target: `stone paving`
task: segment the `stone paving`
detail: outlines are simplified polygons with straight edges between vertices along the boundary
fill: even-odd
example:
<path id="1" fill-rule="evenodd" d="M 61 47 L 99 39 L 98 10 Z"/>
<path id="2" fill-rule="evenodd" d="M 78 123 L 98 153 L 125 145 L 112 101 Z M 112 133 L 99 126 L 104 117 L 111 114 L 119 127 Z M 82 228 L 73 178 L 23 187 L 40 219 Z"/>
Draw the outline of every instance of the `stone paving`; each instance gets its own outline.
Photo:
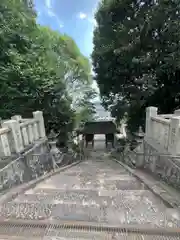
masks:
<path id="1" fill-rule="evenodd" d="M 5 204 L 0 211 L 0 216 L 4 216 L 9 218 L 24 219 L 37 219 L 42 220 L 46 219 L 49 223 L 54 219 L 77 221 L 83 221 L 91 223 L 103 223 L 111 225 L 130 224 L 142 225 L 157 227 L 161 226 L 166 227 L 180 226 L 180 219 L 179 214 L 175 209 L 171 209 L 164 205 L 162 201 L 158 198 L 139 181 L 119 164 L 111 160 L 108 154 L 104 153 L 102 144 L 101 147 L 95 151 L 91 151 L 88 158 L 83 162 L 65 171 L 51 177 L 36 185 L 36 187 L 25 192 L 12 201 Z M 61 231 L 54 229 L 49 226 L 43 234 L 43 238 L 31 238 L 31 228 L 27 234 L 28 228 L 24 233 L 24 240 L 29 235 L 29 239 L 58 240 L 72 239 L 85 240 L 89 239 L 105 240 L 116 239 L 120 240 L 131 239 L 169 239 L 168 237 L 148 235 L 128 234 L 124 232 L 120 233 L 72 230 L 68 230 L 62 229 Z M 7 235 L 4 229 L 0 227 L 0 236 Z M 16 232 L 10 234 L 14 238 Z M 171 237 L 171 239 L 180 239 Z M 3 238 L 7 240 L 12 238 Z"/>
<path id="2" fill-rule="evenodd" d="M 122 167 L 117 163 L 109 159 L 108 155 L 97 150 L 92 153 L 88 160 L 85 161 L 40 183 L 33 189 L 28 190 L 24 194 L 20 195 L 14 200 L 6 204 L 1 211 L 1 215 L 12 218 L 25 219 L 55 219 L 79 221 L 98 222 L 112 224 L 149 224 L 155 226 L 180 226 L 179 214 L 175 210 L 171 209 L 164 205 L 162 201 L 156 197 L 140 182 Z"/>

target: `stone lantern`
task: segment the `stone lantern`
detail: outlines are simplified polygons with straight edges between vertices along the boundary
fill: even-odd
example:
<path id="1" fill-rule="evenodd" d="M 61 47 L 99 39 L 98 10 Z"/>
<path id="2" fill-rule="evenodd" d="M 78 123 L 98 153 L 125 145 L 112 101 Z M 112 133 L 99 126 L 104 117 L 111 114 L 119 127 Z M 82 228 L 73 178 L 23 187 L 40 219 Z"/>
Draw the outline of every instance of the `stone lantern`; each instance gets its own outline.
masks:
<path id="1" fill-rule="evenodd" d="M 145 135 L 143 131 L 141 126 L 140 126 L 138 131 L 134 133 L 135 138 L 134 138 L 136 146 L 135 149 L 136 147 L 135 151 L 136 155 L 135 160 L 136 158 L 135 163 L 136 167 L 140 167 L 140 168 L 144 166 L 144 155 L 140 154 L 137 153 L 141 153 L 143 152 L 143 148 L 141 143 L 143 142 L 144 135 Z"/>
<path id="2" fill-rule="evenodd" d="M 48 137 L 49 141 L 52 142 L 56 142 L 57 144 L 57 138 L 58 134 L 55 133 L 53 129 L 50 131 L 50 133 Z"/>
<path id="3" fill-rule="evenodd" d="M 137 132 L 133 133 L 134 137 L 134 138 L 131 144 L 131 150 L 135 149 L 136 147 L 140 145 L 143 141 L 144 135 L 144 133 L 141 126 L 140 126 Z"/>
<path id="4" fill-rule="evenodd" d="M 140 143 L 142 143 L 144 136 L 145 135 L 143 131 L 141 126 L 140 126 L 137 132 L 134 133 L 136 142 L 137 142 L 139 146 Z"/>
<path id="5" fill-rule="evenodd" d="M 62 152 L 58 149 L 56 145 L 57 141 L 57 135 L 59 134 L 55 134 L 55 133 L 52 129 L 48 137 L 49 141 L 49 144 L 51 148 L 50 151 L 51 157 L 52 155 L 53 167 L 54 169 L 58 167 L 58 163 L 59 165 L 62 161 Z"/>

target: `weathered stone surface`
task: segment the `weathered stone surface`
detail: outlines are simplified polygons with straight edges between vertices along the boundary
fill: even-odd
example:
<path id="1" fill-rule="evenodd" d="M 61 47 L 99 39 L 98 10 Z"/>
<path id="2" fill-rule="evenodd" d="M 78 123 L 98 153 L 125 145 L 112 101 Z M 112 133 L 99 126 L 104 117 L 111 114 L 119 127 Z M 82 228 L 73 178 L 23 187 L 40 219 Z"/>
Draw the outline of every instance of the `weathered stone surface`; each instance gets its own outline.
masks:
<path id="1" fill-rule="evenodd" d="M 12 139 L 9 141 L 13 143 L 11 147 L 12 147 L 12 152 L 20 153 L 24 148 L 23 143 L 20 127 L 19 122 L 18 122 L 15 120 L 9 120 L 5 122 L 3 122 L 2 127 L 11 129 L 10 134 L 11 135 L 10 138 Z"/>
<path id="2" fill-rule="evenodd" d="M 154 226 L 164 226 L 169 227 L 176 226 L 180 226 L 180 222 L 178 212 L 172 212 L 164 205 L 162 201 L 153 195 L 150 191 L 145 188 L 143 184 L 130 174 L 122 167 L 118 164 L 109 159 L 108 155 L 99 150 L 93 152 L 91 157 L 87 160 L 57 175 L 53 176 L 47 180 L 39 184 L 33 189 L 27 191 L 8 204 L 12 207 L 14 205 L 16 209 L 23 209 L 20 214 L 16 211 L 9 211 L 7 214 L 7 206 L 6 211 L 1 210 L 5 216 L 6 214 L 10 217 L 23 218 L 27 219 L 29 213 L 29 219 L 54 219 L 95 222 L 113 224 L 141 224 Z M 13 215 L 8 215 L 11 212 L 13 212 Z"/>
<path id="3" fill-rule="evenodd" d="M 71 229 L 57 229 L 50 225 L 51 221 L 55 219 L 75 221 L 86 221 L 96 226 L 100 223 L 109 224 L 114 224 L 118 226 L 122 223 L 139 226 L 146 225 L 146 228 L 153 227 L 171 227 L 180 225 L 179 214 L 176 210 L 168 209 L 159 198 L 155 197 L 148 189 L 131 174 L 117 163 L 111 160 L 106 153 L 99 150 L 92 152 L 91 156 L 85 161 L 40 183 L 33 188 L 26 191 L 15 199 L 0 208 L 0 215 L 8 218 L 49 220 L 47 229 L 22 229 L 14 229 L 4 230 L 0 225 L 0 239 L 2 234 L 6 235 L 6 239 L 15 239 L 10 237 L 7 238 L 7 235 L 13 235 L 20 239 L 35 239 L 53 240 L 54 239 L 80 239 L 84 240 L 91 239 L 103 240 L 108 239 L 161 239 L 169 239 L 165 236 L 160 236 L 137 234 L 131 234 L 124 231 L 120 232 L 110 232 L 102 231 L 102 232 Z"/>
<path id="4" fill-rule="evenodd" d="M 0 191 L 9 189 L 13 187 L 26 182 L 34 179 L 52 170 L 53 169 L 51 156 L 49 152 L 47 140 L 45 139 L 35 143 L 37 144 L 32 148 L 21 155 L 15 160 L 8 164 L 7 166 L 0 170 Z"/>
<path id="5" fill-rule="evenodd" d="M 129 154 L 128 153 L 128 157 L 130 157 L 131 161 L 135 160 L 135 162 L 138 162 L 139 158 L 143 158 L 143 163 L 142 161 L 141 168 L 147 170 L 155 176 L 155 175 L 164 181 L 176 188 L 180 189 L 180 156 L 173 157 L 172 155 L 168 154 L 168 152 L 163 151 L 161 147 L 157 148 L 156 144 L 151 140 L 146 138 L 145 137 L 143 144 L 141 145 L 142 149 L 141 148 L 142 152 L 134 151 L 135 155 Z"/>
<path id="6" fill-rule="evenodd" d="M 44 123 L 43 114 L 41 111 L 35 111 L 37 112 L 33 112 L 34 119 L 37 120 L 37 126 L 38 136 L 40 136 L 40 138 L 44 138 L 46 136 Z"/>

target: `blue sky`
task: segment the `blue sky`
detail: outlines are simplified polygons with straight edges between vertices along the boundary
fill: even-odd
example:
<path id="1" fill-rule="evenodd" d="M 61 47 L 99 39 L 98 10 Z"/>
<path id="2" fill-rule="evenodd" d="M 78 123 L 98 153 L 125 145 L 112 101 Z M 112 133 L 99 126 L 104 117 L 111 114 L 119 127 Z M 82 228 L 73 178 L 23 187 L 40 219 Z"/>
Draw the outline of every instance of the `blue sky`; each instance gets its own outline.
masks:
<path id="1" fill-rule="evenodd" d="M 95 25 L 94 14 L 96 8 L 99 0 L 34 0 L 35 5 L 38 15 L 37 22 L 43 25 L 48 26 L 54 30 L 60 31 L 61 33 L 65 33 L 71 36 L 76 42 L 81 51 L 85 56 L 89 57 L 92 51 L 93 46 L 92 41 L 93 33 L 93 29 Z"/>
<path id="2" fill-rule="evenodd" d="M 39 24 L 47 26 L 54 30 L 58 31 L 62 33 L 66 33 L 74 39 L 83 55 L 90 57 L 93 47 L 92 41 L 93 37 L 93 30 L 96 25 L 95 19 L 94 18 L 94 14 L 96 10 L 99 0 L 34 0 L 35 7 L 38 15 L 37 21 Z M 96 82 L 94 81 L 92 86 L 98 93 L 98 88 Z M 96 100 L 100 100 L 98 96 Z"/>

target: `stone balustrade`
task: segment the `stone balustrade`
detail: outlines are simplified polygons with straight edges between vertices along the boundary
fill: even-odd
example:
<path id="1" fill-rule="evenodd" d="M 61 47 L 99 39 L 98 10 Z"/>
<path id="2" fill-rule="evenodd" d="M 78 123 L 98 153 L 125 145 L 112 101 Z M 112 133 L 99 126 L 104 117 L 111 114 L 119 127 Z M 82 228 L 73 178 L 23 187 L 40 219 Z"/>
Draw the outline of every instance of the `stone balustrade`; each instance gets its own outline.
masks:
<path id="1" fill-rule="evenodd" d="M 154 143 L 155 143 L 165 150 L 170 154 L 175 155 L 179 155 L 180 153 L 180 110 L 177 110 L 173 113 L 175 114 L 159 115 L 157 114 L 158 110 L 156 107 L 148 107 L 146 111 L 146 127 L 145 136 L 146 140 L 150 139 L 154 141 Z"/>
<path id="2" fill-rule="evenodd" d="M 0 170 L 0 192 L 30 181 L 39 177 L 49 172 L 53 169 L 52 158 L 52 157 L 49 151 L 49 147 L 48 140 L 44 138 L 41 138 L 29 149 L 18 156 L 15 160 L 11 161 L 5 166 L 1 169 Z"/>
<path id="3" fill-rule="evenodd" d="M 161 179 L 174 187 L 180 189 L 180 110 L 176 110 L 173 114 L 158 114 L 158 109 L 155 107 L 148 107 L 146 110 L 146 126 L 144 138 L 135 149 L 131 150 L 128 145 L 124 148 L 124 150 L 121 154 L 121 160 L 132 167 L 139 168 L 149 172 L 155 176 Z"/>
<path id="4" fill-rule="evenodd" d="M 11 120 L 1 120 L 1 124 L 2 128 L 0 128 L 0 158 L 7 157 L 8 157 L 15 153 L 20 153 L 24 151 L 27 147 L 32 145 L 33 144 L 38 140 L 46 137 L 45 129 L 44 124 L 43 113 L 40 111 L 35 111 L 37 112 L 33 112 L 33 118 L 31 119 L 23 119 L 21 116 L 17 115 L 12 117 Z"/>

